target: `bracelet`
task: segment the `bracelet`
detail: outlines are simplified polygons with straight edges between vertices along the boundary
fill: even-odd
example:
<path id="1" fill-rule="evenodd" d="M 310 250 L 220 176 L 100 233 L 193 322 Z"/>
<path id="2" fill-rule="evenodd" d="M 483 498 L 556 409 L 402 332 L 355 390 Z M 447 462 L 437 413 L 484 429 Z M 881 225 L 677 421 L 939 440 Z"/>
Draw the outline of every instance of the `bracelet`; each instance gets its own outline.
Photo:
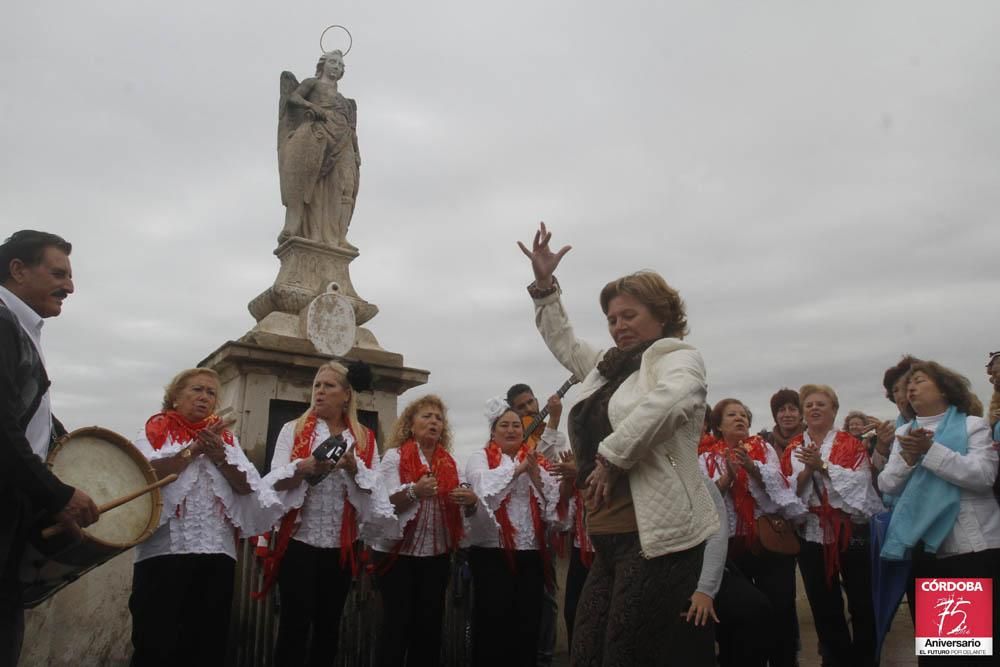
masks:
<path id="1" fill-rule="evenodd" d="M 406 493 L 408 499 L 413 502 L 417 502 L 418 498 L 415 491 L 415 484 L 411 483 L 407 486 Z"/>
<path id="2" fill-rule="evenodd" d="M 557 279 L 553 275 L 552 280 L 552 284 L 549 288 L 543 289 L 538 287 L 535 280 L 529 286 L 528 284 L 527 290 L 530 296 L 534 299 L 541 299 L 553 294 L 559 290 L 559 284 Z"/>

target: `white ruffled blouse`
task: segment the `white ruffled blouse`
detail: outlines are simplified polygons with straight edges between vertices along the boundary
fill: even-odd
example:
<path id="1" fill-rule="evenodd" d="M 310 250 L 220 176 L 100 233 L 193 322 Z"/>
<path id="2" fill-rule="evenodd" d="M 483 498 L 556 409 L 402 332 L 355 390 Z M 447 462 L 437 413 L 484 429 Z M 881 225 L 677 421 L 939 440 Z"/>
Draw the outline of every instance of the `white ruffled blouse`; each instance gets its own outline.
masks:
<path id="1" fill-rule="evenodd" d="M 394 531 L 384 530 L 380 538 L 372 542 L 373 549 L 380 552 L 389 553 L 394 550 L 411 522 L 417 522 L 413 529 L 413 538 L 411 543 L 402 545 L 398 553 L 404 556 L 427 557 L 447 553 L 447 543 L 446 528 L 440 512 L 436 510 L 434 498 L 425 498 L 411 504 L 396 515 L 398 520 Z M 399 471 L 400 459 L 399 448 L 391 448 L 386 451 L 378 467 L 378 472 L 389 497 L 398 492 L 406 489 L 408 485 L 401 482 Z M 468 546 L 470 536 L 478 533 L 484 520 L 492 522 L 488 517 L 481 497 L 475 511 L 470 517 L 462 510 L 464 535 L 460 546 Z M 430 466 L 422 450 L 418 446 L 418 452 L 422 465 Z M 458 470 L 459 483 L 465 482 L 462 472 Z M 424 507 L 426 511 L 418 511 Z"/>
<path id="2" fill-rule="evenodd" d="M 372 468 L 367 467 L 360 456 L 356 454 L 357 472 L 353 476 L 343 469 L 334 470 L 316 486 L 311 486 L 304 481 L 294 488 L 274 491 L 285 512 L 301 508 L 298 518 L 299 525 L 292 539 L 320 548 L 339 548 L 341 544 L 341 532 L 345 497 L 356 510 L 359 538 L 368 540 L 388 531 L 394 531 L 397 521 L 378 472 L 379 459 L 377 448 L 373 453 Z M 276 482 L 293 477 L 298 462 L 291 459 L 295 436 L 295 421 L 285 424 L 278 436 L 272 458 L 271 471 L 262 481 L 272 490 Z M 317 420 L 310 449 L 310 453 L 330 436 L 329 428 L 323 420 Z M 341 435 L 350 448 L 356 443 L 350 430 L 344 430 Z"/>
<path id="3" fill-rule="evenodd" d="M 829 478 L 820 473 L 813 473 L 814 484 L 806 485 L 802 499 L 809 507 L 821 507 L 821 500 L 816 491 L 816 484 L 826 489 L 830 504 L 834 508 L 844 511 L 855 524 L 866 524 L 872 515 L 885 511 L 885 509 L 872 483 L 872 471 L 867 455 L 856 469 L 847 468 L 828 462 L 837 430 L 831 429 L 820 446 L 820 457 L 828 463 Z M 808 541 L 821 544 L 825 541 L 823 528 L 817 515 L 811 512 L 805 514 L 799 526 L 799 534 Z M 797 484 L 798 474 L 806 467 L 795 455 L 793 450 L 790 458 L 792 473 L 789 478 L 794 489 Z M 809 434 L 805 431 L 803 446 L 812 445 L 813 441 Z"/>
<path id="4" fill-rule="evenodd" d="M 753 477 L 748 475 L 748 488 L 754 500 L 754 519 L 764 514 L 778 514 L 790 520 L 802 519 L 809 510 L 795 492 L 795 480 L 786 480 L 780 469 L 780 460 L 772 445 L 765 441 L 766 462 L 753 461 L 761 475 L 763 486 Z M 699 457 L 699 465 L 704 475 L 714 482 L 722 475 L 725 468 L 725 462 L 722 456 L 714 452 L 704 452 Z M 731 492 L 722 493 L 728 520 L 728 536 L 735 536 L 737 519 Z M 714 474 L 710 474 L 709 458 L 714 458 Z"/>
<path id="5" fill-rule="evenodd" d="M 252 493 L 242 495 L 236 493 L 216 466 L 204 455 L 196 456 L 179 475 L 177 480 L 161 488 L 162 508 L 159 527 L 150 538 L 136 547 L 136 562 L 163 555 L 190 554 L 224 554 L 235 559 L 237 536 L 252 536 L 267 530 L 280 515 L 280 505 L 272 490 L 263 484 L 258 472 L 241 448 L 238 440 L 234 435 L 234 444 L 224 446 L 226 461 L 245 474 Z M 133 443 L 149 461 L 153 461 L 174 456 L 192 444 L 192 440 L 177 442 L 170 435 L 159 451 L 153 448 L 142 428 Z"/>
<path id="6" fill-rule="evenodd" d="M 511 456 L 503 455 L 497 468 L 490 469 L 485 449 L 479 449 L 469 459 L 466 466 L 466 476 L 487 511 L 490 522 L 481 522 L 469 535 L 470 545 L 491 548 L 500 548 L 500 527 L 494 514 L 508 497 L 507 512 L 514 530 L 515 549 L 520 550 L 537 550 L 539 546 L 536 539 L 530 503 L 536 503 L 541 511 L 542 522 L 548 527 L 564 530 L 568 528 L 572 514 L 567 512 L 567 518 L 561 522 L 558 516 L 559 481 L 543 468 L 539 468 L 543 490 L 540 494 L 526 473 L 515 477 L 516 464 Z"/>

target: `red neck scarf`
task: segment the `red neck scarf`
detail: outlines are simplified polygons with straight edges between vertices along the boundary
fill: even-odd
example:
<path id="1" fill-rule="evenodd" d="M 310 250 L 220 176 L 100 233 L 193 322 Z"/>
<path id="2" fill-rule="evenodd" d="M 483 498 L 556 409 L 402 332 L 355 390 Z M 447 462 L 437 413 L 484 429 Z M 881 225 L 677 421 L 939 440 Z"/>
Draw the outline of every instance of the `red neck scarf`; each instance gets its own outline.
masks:
<path id="1" fill-rule="evenodd" d="M 425 474 L 432 474 L 438 481 L 438 491 L 435 497 L 418 501 L 419 505 L 417 514 L 407 525 L 400 540 L 386 559 L 380 569 L 382 573 L 389 570 L 404 547 L 411 547 L 418 542 L 422 543 L 426 537 L 423 533 L 417 534 L 417 527 L 422 524 L 421 516 L 424 511 L 436 512 L 445 528 L 445 535 L 439 536 L 436 531 L 437 521 L 429 522 L 435 531 L 432 536 L 435 552 L 445 552 L 457 549 L 464 534 L 464 527 L 461 507 L 449 500 L 448 494 L 459 485 L 457 466 L 451 455 L 440 445 L 436 446 L 430 458 L 429 465 L 425 465 L 420 459 L 420 449 L 415 440 L 411 439 L 399 446 L 399 474 L 401 483 L 405 484 L 418 482 Z"/>
<path id="2" fill-rule="evenodd" d="M 263 599 L 276 581 L 285 552 L 292 537 L 298 529 L 298 519 L 302 508 L 294 508 L 282 517 L 275 544 L 264 557 L 264 582 L 260 591 L 251 594 L 254 599 Z M 345 488 L 340 538 L 340 564 L 342 568 L 349 568 L 354 576 L 359 573 L 359 565 L 353 546 L 358 538 L 357 511 L 349 500 Z M 301 430 L 295 437 L 291 455 L 291 462 L 311 456 L 317 421 L 316 413 L 310 412 Z M 362 445 L 348 424 L 348 429 L 355 438 L 354 452 L 356 456 L 362 460 L 367 467 L 371 468 L 375 447 L 374 434 L 366 428 L 366 442 Z"/>
<path id="3" fill-rule="evenodd" d="M 833 578 L 840 570 L 840 553 L 848 547 L 851 538 L 852 526 L 850 518 L 845 512 L 830 505 L 826 486 L 813 483 L 820 498 L 820 505 L 809 507 L 809 511 L 818 516 L 824 536 L 825 571 L 828 585 L 831 585 Z M 855 471 L 867 458 L 867 451 L 861 442 L 846 432 L 838 431 L 835 435 L 828 462 Z M 792 477 L 792 452 L 804 444 L 805 433 L 798 435 L 790 441 L 781 456 L 781 470 L 786 477 Z"/>
<path id="4" fill-rule="evenodd" d="M 755 542 L 757 535 L 756 522 L 754 516 L 756 503 L 749 489 L 749 476 L 746 469 L 736 463 L 736 475 L 729 490 L 736 517 L 735 533 L 733 538 L 738 549 L 749 549 Z M 706 467 L 710 477 L 714 477 L 724 464 L 724 460 L 728 459 L 736 462 L 735 454 L 723 438 L 708 440 L 703 438 L 699 446 L 699 455 L 710 454 L 706 458 Z M 752 435 L 740 442 L 737 446 L 745 450 L 751 459 L 762 463 L 766 462 L 766 444 L 760 436 Z"/>
<path id="5" fill-rule="evenodd" d="M 220 417 L 214 414 L 197 422 L 190 422 L 174 410 L 169 410 L 154 415 L 147 420 L 145 427 L 145 431 L 147 439 L 155 450 L 160 450 L 168 439 L 178 444 L 193 441 L 196 437 L 198 432 L 220 421 Z M 235 441 L 232 432 L 227 429 L 222 431 L 220 435 L 226 445 L 233 446 Z"/>
<path id="6" fill-rule="evenodd" d="M 515 536 L 516 530 L 513 526 L 509 516 L 508 506 L 511 496 L 507 495 L 494 515 L 500 527 L 500 543 L 505 552 L 510 567 L 513 572 L 515 567 L 514 553 L 516 549 Z M 542 519 L 539 501 L 529 496 L 529 504 L 536 543 L 543 560 L 546 577 L 550 577 L 549 557 L 545 536 L 545 529 Z M 502 448 L 492 439 L 485 449 L 489 466 L 492 470 L 499 466 L 504 455 Z M 514 457 L 515 461 L 522 462 L 530 451 L 530 446 L 526 443 L 521 445 Z M 548 470 L 549 465 L 542 455 L 538 455 L 539 465 Z M 530 495 L 535 495 L 536 491 L 531 483 Z"/>

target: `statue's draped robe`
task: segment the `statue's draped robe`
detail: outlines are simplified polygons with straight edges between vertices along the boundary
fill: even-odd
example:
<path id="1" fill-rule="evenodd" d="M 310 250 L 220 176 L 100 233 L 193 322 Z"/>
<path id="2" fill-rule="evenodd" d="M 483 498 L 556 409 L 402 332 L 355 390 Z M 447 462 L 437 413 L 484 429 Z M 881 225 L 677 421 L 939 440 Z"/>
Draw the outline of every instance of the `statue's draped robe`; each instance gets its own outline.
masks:
<path id="1" fill-rule="evenodd" d="M 279 145 L 279 168 L 283 201 L 286 206 L 286 217 L 283 235 L 302 237 L 334 246 L 345 246 L 348 227 L 353 213 L 358 187 L 359 168 L 356 147 L 356 106 L 354 101 L 337 93 L 331 103 L 319 104 L 328 114 L 328 119 L 321 121 L 312 120 L 310 113 L 301 114 L 301 123 L 294 127 Z"/>

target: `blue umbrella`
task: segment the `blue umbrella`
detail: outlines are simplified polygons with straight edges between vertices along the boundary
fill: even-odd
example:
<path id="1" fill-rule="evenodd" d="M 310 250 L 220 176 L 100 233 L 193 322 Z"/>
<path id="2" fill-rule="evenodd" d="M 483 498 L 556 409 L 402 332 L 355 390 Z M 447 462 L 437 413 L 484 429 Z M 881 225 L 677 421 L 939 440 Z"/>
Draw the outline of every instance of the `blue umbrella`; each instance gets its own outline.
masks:
<path id="1" fill-rule="evenodd" d="M 912 560 L 885 560 L 880 555 L 891 517 L 891 512 L 883 512 L 873 516 L 870 523 L 871 537 L 871 550 L 873 602 L 876 630 L 876 656 L 880 656 L 884 640 L 888 633 L 903 596 L 906 591 L 912 568 Z"/>

